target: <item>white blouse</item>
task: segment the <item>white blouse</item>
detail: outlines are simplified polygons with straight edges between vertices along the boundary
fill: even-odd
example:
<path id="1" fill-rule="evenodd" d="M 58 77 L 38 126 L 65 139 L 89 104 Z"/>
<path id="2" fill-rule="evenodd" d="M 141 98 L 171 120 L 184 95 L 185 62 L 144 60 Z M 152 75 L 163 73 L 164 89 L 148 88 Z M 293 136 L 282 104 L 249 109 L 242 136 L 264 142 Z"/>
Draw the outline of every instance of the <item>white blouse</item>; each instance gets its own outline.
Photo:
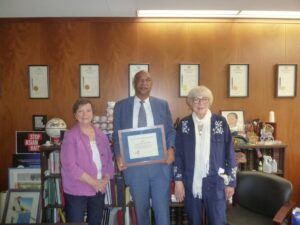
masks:
<path id="1" fill-rule="evenodd" d="M 100 156 L 98 146 L 96 145 L 96 141 L 91 141 L 90 143 L 92 151 L 92 156 L 93 160 L 96 165 L 97 169 L 97 179 L 101 179 L 102 177 L 102 165 Z"/>

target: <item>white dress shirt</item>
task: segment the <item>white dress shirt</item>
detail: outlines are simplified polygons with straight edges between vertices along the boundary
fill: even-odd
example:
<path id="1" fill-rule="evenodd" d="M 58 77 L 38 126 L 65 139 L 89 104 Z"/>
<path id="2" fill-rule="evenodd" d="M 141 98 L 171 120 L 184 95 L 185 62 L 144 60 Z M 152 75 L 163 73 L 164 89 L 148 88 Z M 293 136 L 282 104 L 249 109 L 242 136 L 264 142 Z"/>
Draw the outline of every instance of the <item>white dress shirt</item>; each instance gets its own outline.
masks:
<path id="1" fill-rule="evenodd" d="M 147 126 L 154 126 L 154 122 L 153 115 L 149 99 L 148 97 L 147 99 L 143 100 L 144 102 L 144 106 L 146 114 L 147 122 Z M 135 96 L 134 100 L 133 115 L 133 128 L 138 128 L 138 118 L 139 110 L 141 105 L 140 101 L 142 101 L 142 100 Z"/>

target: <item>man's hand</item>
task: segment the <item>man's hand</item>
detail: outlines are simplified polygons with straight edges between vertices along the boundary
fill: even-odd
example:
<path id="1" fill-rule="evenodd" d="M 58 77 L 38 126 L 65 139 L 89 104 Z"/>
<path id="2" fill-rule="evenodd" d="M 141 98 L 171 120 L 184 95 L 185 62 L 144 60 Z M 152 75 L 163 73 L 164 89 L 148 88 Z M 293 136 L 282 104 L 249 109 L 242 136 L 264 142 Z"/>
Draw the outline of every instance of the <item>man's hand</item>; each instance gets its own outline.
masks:
<path id="1" fill-rule="evenodd" d="M 124 165 L 124 160 L 122 156 L 120 155 L 118 155 L 117 158 L 117 164 L 119 171 L 123 171 L 124 170 L 128 168 Z"/>
<path id="2" fill-rule="evenodd" d="M 166 163 L 169 165 L 173 163 L 175 159 L 174 153 L 174 149 L 173 148 L 169 148 L 167 151 L 167 156 Z"/>

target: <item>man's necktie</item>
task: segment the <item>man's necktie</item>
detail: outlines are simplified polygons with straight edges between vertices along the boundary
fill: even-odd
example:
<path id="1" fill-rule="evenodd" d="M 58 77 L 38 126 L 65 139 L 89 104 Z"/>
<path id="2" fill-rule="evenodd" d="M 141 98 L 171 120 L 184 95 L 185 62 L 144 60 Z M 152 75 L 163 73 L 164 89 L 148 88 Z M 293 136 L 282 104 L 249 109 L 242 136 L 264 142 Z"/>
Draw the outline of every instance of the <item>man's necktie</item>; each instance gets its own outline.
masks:
<path id="1" fill-rule="evenodd" d="M 141 104 L 140 107 L 138 115 L 138 127 L 146 127 L 147 125 L 147 121 L 146 114 L 144 106 L 144 101 L 140 101 Z"/>

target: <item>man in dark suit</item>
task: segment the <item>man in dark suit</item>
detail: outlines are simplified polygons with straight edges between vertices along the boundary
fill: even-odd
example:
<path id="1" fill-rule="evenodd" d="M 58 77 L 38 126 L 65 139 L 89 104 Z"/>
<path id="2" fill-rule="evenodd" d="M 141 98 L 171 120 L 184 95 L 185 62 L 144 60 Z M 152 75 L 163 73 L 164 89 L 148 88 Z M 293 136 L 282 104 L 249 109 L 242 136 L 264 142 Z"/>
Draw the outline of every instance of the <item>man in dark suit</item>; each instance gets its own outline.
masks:
<path id="1" fill-rule="evenodd" d="M 135 92 L 135 96 L 124 99 L 116 103 L 114 110 L 114 132 L 113 136 L 114 142 L 114 149 L 117 159 L 118 169 L 124 172 L 125 183 L 129 186 L 131 194 L 133 198 L 137 215 L 138 225 L 150 225 L 149 214 L 150 206 L 152 205 L 155 217 L 156 225 L 169 225 L 170 221 L 169 210 L 170 194 L 171 164 L 174 160 L 175 131 L 173 127 L 171 115 L 168 104 L 166 101 L 150 96 L 152 85 L 152 79 L 148 71 L 140 71 L 135 76 L 133 81 Z M 167 158 L 165 163 L 159 163 L 130 167 L 126 167 L 120 154 L 120 150 L 118 132 L 120 130 L 140 127 L 140 119 L 139 121 L 140 108 L 144 108 L 144 122 L 143 127 L 149 127 L 157 125 L 163 125 L 165 130 L 165 136 L 167 148 Z"/>

